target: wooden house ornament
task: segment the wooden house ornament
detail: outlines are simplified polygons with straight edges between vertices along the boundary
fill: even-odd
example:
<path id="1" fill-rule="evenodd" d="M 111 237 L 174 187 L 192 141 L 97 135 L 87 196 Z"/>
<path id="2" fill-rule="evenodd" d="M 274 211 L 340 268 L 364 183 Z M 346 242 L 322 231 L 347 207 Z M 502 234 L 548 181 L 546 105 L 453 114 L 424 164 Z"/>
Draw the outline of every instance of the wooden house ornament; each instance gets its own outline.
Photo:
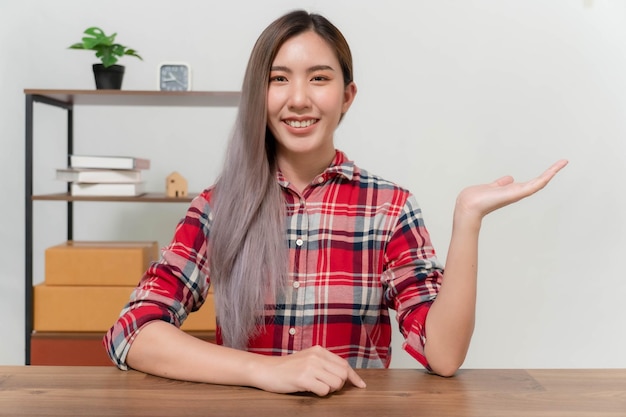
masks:
<path id="1" fill-rule="evenodd" d="M 188 193 L 188 187 L 187 180 L 181 175 L 177 172 L 173 172 L 166 177 L 166 195 L 173 198 L 180 197 L 186 197 Z"/>

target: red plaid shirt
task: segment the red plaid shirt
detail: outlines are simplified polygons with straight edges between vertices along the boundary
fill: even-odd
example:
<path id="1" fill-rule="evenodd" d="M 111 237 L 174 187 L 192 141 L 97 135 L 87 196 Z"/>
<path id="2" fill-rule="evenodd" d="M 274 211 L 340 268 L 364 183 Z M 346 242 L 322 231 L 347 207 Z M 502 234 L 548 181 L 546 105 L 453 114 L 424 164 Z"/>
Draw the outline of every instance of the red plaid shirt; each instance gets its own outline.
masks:
<path id="1" fill-rule="evenodd" d="M 425 339 L 425 321 L 428 310 L 440 287 L 443 269 L 437 260 L 417 202 L 408 191 L 358 168 L 338 150 L 333 163 L 300 195 L 279 172 L 277 178 L 284 192 L 286 212 L 286 235 L 289 251 L 289 288 L 275 304 L 266 307 L 267 323 L 264 330 L 248 344 L 248 351 L 269 355 L 285 355 L 316 345 L 321 345 L 347 360 L 355 368 L 388 367 L 391 359 L 390 343 L 392 333 L 388 308 L 396 310 L 401 333 L 405 336 L 404 348 L 427 368 L 423 350 Z M 126 369 L 125 358 L 135 336 L 145 324 L 153 320 L 165 320 L 179 327 L 188 314 L 200 308 L 206 297 L 210 284 L 207 242 L 212 218 L 211 205 L 212 189 L 207 189 L 192 202 L 185 217 L 178 225 L 172 243 L 163 251 L 161 260 L 150 267 L 131 296 L 119 319 L 105 336 L 104 343 L 111 358 L 122 369 Z"/>

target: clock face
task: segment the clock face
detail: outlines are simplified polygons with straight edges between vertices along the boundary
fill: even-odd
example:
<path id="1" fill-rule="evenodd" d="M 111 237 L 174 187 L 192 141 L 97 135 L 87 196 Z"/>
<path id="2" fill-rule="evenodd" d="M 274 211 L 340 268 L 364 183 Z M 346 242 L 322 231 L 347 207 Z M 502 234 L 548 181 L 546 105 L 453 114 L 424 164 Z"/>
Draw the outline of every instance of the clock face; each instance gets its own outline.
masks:
<path id="1" fill-rule="evenodd" d="M 159 71 L 159 89 L 165 91 L 188 91 L 191 89 L 190 68 L 188 64 L 177 64 L 174 63 L 170 64 L 161 64 Z"/>

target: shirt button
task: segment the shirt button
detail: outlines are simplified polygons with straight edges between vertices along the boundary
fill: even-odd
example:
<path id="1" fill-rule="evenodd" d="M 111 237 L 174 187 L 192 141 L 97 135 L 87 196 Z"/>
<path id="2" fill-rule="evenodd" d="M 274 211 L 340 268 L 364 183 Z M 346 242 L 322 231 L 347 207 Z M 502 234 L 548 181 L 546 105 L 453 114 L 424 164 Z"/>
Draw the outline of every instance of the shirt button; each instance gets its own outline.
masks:
<path id="1" fill-rule="evenodd" d="M 296 243 L 297 246 L 302 246 L 303 244 L 303 240 L 301 239 L 297 239 L 295 243 Z"/>
<path id="2" fill-rule="evenodd" d="M 319 184 L 320 184 L 324 182 L 325 180 L 323 176 L 321 176 L 317 178 L 318 185 Z"/>
<path id="3" fill-rule="evenodd" d="M 293 287 L 296 289 L 297 289 L 301 286 L 300 285 L 299 281 L 294 281 L 293 283 Z"/>
<path id="4" fill-rule="evenodd" d="M 289 334 L 292 336 L 296 334 L 296 329 L 294 328 L 290 328 L 289 330 Z"/>

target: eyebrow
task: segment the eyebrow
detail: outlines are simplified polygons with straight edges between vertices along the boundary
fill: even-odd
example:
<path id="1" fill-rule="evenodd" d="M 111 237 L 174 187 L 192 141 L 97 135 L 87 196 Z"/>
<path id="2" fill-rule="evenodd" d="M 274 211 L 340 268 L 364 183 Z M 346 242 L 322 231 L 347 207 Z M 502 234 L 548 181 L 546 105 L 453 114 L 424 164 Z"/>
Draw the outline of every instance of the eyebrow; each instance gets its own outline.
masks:
<path id="1" fill-rule="evenodd" d="M 316 65 L 307 69 L 307 73 L 311 73 L 314 72 L 327 70 L 330 71 L 335 71 L 334 68 L 328 65 Z M 271 71 L 279 71 L 288 73 L 292 73 L 291 69 L 285 66 L 272 66 L 270 70 Z"/>

